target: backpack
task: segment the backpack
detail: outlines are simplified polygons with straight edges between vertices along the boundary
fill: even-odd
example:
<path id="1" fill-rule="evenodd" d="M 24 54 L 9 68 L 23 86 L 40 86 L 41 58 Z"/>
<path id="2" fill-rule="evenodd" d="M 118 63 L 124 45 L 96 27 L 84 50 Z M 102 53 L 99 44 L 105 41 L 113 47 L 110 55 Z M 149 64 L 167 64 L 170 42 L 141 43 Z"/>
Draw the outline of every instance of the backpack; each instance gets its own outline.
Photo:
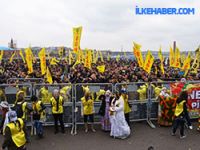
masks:
<path id="1" fill-rule="evenodd" d="M 23 111 L 23 107 L 22 109 L 24 103 L 19 103 L 21 104 L 15 104 L 14 109 L 16 111 L 17 115 L 18 118 L 22 118 L 24 113 Z"/>

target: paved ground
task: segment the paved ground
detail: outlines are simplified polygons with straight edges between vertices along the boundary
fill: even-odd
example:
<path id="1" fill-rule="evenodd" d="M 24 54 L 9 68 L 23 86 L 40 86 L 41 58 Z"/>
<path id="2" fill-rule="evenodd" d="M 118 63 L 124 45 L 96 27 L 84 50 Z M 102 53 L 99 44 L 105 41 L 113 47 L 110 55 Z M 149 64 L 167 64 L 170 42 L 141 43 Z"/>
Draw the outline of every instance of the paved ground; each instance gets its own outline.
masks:
<path id="1" fill-rule="evenodd" d="M 187 138 L 185 139 L 179 139 L 179 132 L 177 132 L 177 136 L 174 137 L 170 135 L 171 128 L 165 127 L 157 127 L 156 129 L 152 129 L 144 122 L 140 123 L 134 123 L 132 126 L 132 134 L 129 138 L 124 140 L 114 139 L 109 137 L 109 133 L 102 132 L 99 126 L 97 126 L 97 132 L 95 133 L 90 132 L 85 134 L 82 127 L 78 127 L 78 134 L 75 136 L 70 135 L 70 130 L 68 127 L 65 136 L 61 133 L 54 135 L 52 127 L 45 128 L 45 138 L 39 140 L 35 137 L 32 137 L 32 141 L 31 144 L 28 144 L 28 150 L 147 150 L 149 146 L 153 146 L 155 150 L 200 150 L 199 140 L 200 138 L 200 133 L 195 130 L 186 130 Z M 2 142 L 2 138 L 0 138 L 1 144 Z M 196 124 L 195 127 L 196 130 Z"/>

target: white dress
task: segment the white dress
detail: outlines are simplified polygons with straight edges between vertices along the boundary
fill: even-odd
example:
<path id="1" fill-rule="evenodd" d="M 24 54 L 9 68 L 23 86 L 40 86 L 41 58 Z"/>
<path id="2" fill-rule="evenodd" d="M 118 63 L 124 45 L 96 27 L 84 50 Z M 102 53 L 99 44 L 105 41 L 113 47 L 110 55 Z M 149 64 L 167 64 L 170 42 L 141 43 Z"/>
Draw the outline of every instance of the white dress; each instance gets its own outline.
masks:
<path id="1" fill-rule="evenodd" d="M 124 101 L 121 96 L 115 103 L 112 107 L 114 107 L 115 112 L 114 115 L 112 115 L 110 116 L 111 128 L 110 136 L 113 136 L 115 138 L 119 138 L 123 139 L 127 138 L 130 134 L 130 128 L 127 123 L 125 119 L 124 112 Z"/>

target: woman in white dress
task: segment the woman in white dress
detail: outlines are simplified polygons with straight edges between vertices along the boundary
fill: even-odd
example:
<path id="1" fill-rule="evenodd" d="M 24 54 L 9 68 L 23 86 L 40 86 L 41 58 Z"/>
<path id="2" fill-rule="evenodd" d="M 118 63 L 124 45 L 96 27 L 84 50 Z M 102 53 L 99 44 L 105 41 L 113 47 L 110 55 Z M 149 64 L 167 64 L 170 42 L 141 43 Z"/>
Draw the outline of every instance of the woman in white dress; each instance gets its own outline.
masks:
<path id="1" fill-rule="evenodd" d="M 123 90 L 121 91 L 121 95 L 119 99 L 117 100 L 116 101 L 114 97 L 111 103 L 111 106 L 110 111 L 111 111 L 110 115 L 111 129 L 110 136 L 114 137 L 115 138 L 125 139 L 126 138 L 130 135 L 130 126 L 129 128 L 128 124 L 125 119 L 124 112 L 124 101 L 123 96 L 126 92 L 127 91 Z"/>

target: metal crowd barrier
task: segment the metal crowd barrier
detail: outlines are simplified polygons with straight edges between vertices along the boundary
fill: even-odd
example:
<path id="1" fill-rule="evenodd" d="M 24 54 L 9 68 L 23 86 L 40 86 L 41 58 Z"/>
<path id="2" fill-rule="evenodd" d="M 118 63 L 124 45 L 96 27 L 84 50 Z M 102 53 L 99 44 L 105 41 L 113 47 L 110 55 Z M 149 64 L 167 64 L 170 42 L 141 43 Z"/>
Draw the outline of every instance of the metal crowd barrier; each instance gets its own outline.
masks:
<path id="1" fill-rule="evenodd" d="M 71 127 L 71 134 L 73 134 L 74 130 L 74 105 L 73 88 L 72 84 L 66 84 L 62 83 L 64 84 L 35 84 L 33 88 L 34 94 L 40 98 L 45 105 L 46 107 L 46 120 L 44 124 L 46 126 L 53 125 L 54 123 L 54 121 L 51 109 L 50 102 L 50 98 L 52 97 L 52 93 L 54 89 L 56 89 L 60 90 L 60 92 L 64 99 L 64 115 L 63 115 L 65 127 Z"/>
<path id="2" fill-rule="evenodd" d="M 10 78 L 7 80 L 7 84 L 12 84 L 14 82 L 15 83 L 16 82 L 20 84 L 27 83 L 43 83 L 44 81 L 44 79 L 42 78 Z"/>
<path id="3" fill-rule="evenodd" d="M 14 104 L 16 99 L 16 95 L 19 90 L 21 90 L 25 92 L 25 100 L 29 100 L 32 95 L 32 85 L 30 84 L 1 84 L 0 87 L 0 101 L 4 100 L 4 96 L 5 97 L 9 104 Z"/>
<path id="4" fill-rule="evenodd" d="M 132 110 L 130 113 L 130 120 L 131 122 L 142 121 L 147 121 L 152 128 L 155 128 L 149 119 L 149 103 L 150 101 L 148 93 L 149 91 L 149 83 L 141 82 L 134 82 L 132 83 L 119 83 L 115 84 L 115 91 L 119 93 L 122 88 L 126 88 L 128 93 L 128 101 L 130 105 Z"/>
<path id="5" fill-rule="evenodd" d="M 77 134 L 77 125 L 83 124 L 84 122 L 83 120 L 82 105 L 81 99 L 84 95 L 84 89 L 87 90 L 89 90 L 92 95 L 93 99 L 95 100 L 94 103 L 94 122 L 95 124 L 99 124 L 101 118 L 99 114 L 98 114 L 101 103 L 98 98 L 101 94 L 107 90 L 111 90 L 109 91 L 113 92 L 113 85 L 110 83 L 77 83 L 79 84 L 75 84 L 74 88 L 75 96 L 75 109 L 76 107 L 75 114 L 75 134 Z M 86 88 L 83 88 L 84 87 Z"/>

